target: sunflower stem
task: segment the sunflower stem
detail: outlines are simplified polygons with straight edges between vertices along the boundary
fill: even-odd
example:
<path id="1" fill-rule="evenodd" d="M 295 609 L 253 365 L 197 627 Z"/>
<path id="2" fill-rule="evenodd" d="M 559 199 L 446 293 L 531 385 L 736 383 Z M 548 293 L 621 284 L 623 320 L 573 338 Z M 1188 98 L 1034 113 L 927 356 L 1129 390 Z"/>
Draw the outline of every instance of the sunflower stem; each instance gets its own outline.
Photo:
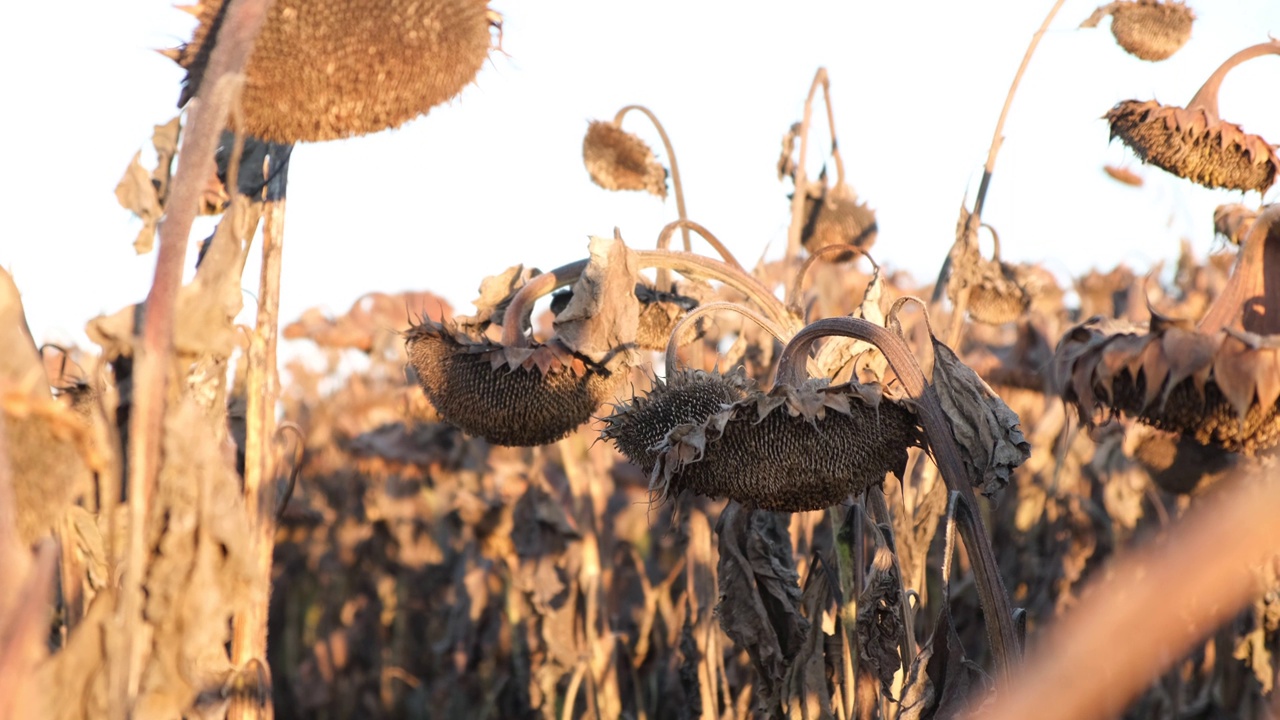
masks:
<path id="1" fill-rule="evenodd" d="M 681 219 L 670 223 L 663 228 L 659 235 L 657 242 L 657 250 L 668 250 L 671 237 L 677 227 L 684 231 L 693 230 L 706 240 L 717 252 L 726 264 L 745 274 L 749 274 L 720 240 L 702 225 L 686 219 Z"/>
<path id="2" fill-rule="evenodd" d="M 1254 45 L 1235 53 L 1219 66 L 1201 87 L 1186 106 L 1186 110 L 1200 109 L 1206 112 L 1212 121 L 1220 121 L 1218 105 L 1218 97 L 1221 84 L 1228 73 L 1237 66 L 1251 59 L 1270 54 L 1280 55 L 1280 40 L 1274 39 L 1267 42 Z"/>
<path id="3" fill-rule="evenodd" d="M 832 154 L 836 163 L 838 183 L 844 183 L 844 166 L 839 154 L 829 88 L 829 77 L 825 67 L 820 67 L 816 72 L 806 99 L 799 133 L 800 143 L 799 154 L 793 175 L 793 192 L 791 210 L 792 217 L 788 232 L 788 244 L 786 254 L 787 263 L 799 256 L 804 224 L 804 204 L 807 197 L 808 183 L 805 167 L 807 156 L 809 130 L 811 126 L 812 106 L 818 88 L 822 87 L 827 114 L 828 126 L 832 141 Z"/>
<path id="4" fill-rule="evenodd" d="M 640 268 L 652 267 L 673 270 L 689 277 L 705 277 L 721 282 L 745 295 L 764 311 L 767 318 L 780 328 L 791 329 L 795 324 L 785 307 L 755 278 L 724 263 L 695 254 L 661 250 L 632 250 Z M 517 292 L 508 305 L 504 315 L 501 344 L 511 347 L 527 347 L 528 340 L 523 331 L 523 321 L 537 299 L 559 288 L 575 283 L 588 266 L 588 260 L 580 260 L 535 277 Z"/>
<path id="5" fill-rule="evenodd" d="M 878 270 L 878 265 L 864 247 L 846 243 L 840 243 L 822 247 L 810 254 L 805 260 L 795 275 L 793 282 L 786 294 L 789 310 L 795 317 L 804 317 L 804 311 L 800 301 L 804 280 L 808 272 L 821 257 L 838 253 L 852 253 L 866 257 L 873 267 Z"/>
<path id="6" fill-rule="evenodd" d="M 719 311 L 733 311 L 752 321 L 785 346 L 789 334 L 774 323 L 748 308 L 738 304 L 729 302 L 714 302 L 699 306 L 690 311 L 675 326 L 669 339 L 665 353 L 665 366 L 669 375 L 678 364 L 678 351 L 685 329 L 690 323 L 704 315 Z"/>
<path id="7" fill-rule="evenodd" d="M 1026 50 L 1012 82 L 1003 105 L 994 131 L 982 177 L 969 220 L 975 230 L 980 225 L 986 197 L 994 170 L 999 150 L 1003 142 L 1003 130 L 1008 114 L 1022 78 L 1041 39 L 1063 4 L 1065 0 L 1055 0 L 1054 4 L 1033 36 Z M 951 272 L 950 253 L 944 261 L 934 288 L 932 303 L 940 302 Z M 963 312 L 953 312 L 950 323 L 963 323 Z M 961 237 L 967 236 L 968 227 L 965 232 Z"/>
<path id="8" fill-rule="evenodd" d="M 619 110 L 614 119 L 615 126 L 621 127 L 621 123 L 628 112 L 634 110 L 642 113 L 648 118 L 659 134 L 670 162 L 671 175 L 674 193 L 676 198 L 678 216 L 679 220 L 687 220 L 687 213 L 680 174 L 676 157 L 672 144 L 663 126 L 654 114 L 647 107 L 640 105 L 628 105 Z M 657 287 L 662 288 L 670 286 L 669 273 L 664 269 L 659 272 Z M 691 242 L 688 227 L 682 227 L 683 250 L 691 253 Z"/>

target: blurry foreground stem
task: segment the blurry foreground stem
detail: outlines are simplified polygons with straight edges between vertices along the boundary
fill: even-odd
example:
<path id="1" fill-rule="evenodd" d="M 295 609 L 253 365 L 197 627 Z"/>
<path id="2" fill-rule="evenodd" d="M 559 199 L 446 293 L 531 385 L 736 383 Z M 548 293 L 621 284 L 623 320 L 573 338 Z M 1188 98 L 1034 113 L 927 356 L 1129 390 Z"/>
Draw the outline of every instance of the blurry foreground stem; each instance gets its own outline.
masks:
<path id="1" fill-rule="evenodd" d="M 159 246 L 153 283 L 146 300 L 141 342 L 136 346 L 134 408 L 130 418 L 129 475 L 129 535 L 125 577 L 117 608 L 117 637 L 108 639 L 110 656 L 123 660 L 108 665 L 108 717 L 123 719 L 131 715 L 146 653 L 142 623 L 142 587 L 146 569 L 146 533 L 159 463 L 168 376 L 172 366 L 175 308 L 189 236 L 206 179 L 214 172 L 216 146 L 233 101 L 243 82 L 243 72 L 271 0 L 231 0 L 225 9 L 223 23 L 209 58 L 204 81 L 190 105 L 188 127 L 183 135 L 178 164 L 159 231 Z"/>

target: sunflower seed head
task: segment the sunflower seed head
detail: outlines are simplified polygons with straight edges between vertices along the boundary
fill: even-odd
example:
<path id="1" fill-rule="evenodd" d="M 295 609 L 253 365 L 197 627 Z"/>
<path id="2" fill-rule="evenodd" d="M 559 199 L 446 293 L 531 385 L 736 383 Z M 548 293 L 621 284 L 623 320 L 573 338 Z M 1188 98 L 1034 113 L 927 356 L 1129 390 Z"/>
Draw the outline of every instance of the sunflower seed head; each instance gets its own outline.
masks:
<path id="1" fill-rule="evenodd" d="M 642 190 L 665 199 L 667 192 L 667 173 L 646 143 L 637 136 L 627 132 L 612 123 L 603 121 L 592 121 L 583 140 L 583 158 L 585 166 L 594 182 L 606 190 Z"/>
<path id="2" fill-rule="evenodd" d="M 852 383 L 829 387 L 826 380 L 810 380 L 799 387 L 779 386 L 767 393 L 755 392 L 709 416 L 705 421 L 682 424 L 670 430 L 657 448 L 658 458 L 651 475 L 651 491 L 663 498 L 687 490 L 700 494 L 733 499 L 749 507 L 790 512 L 826 508 L 883 481 L 886 472 L 904 473 L 908 448 L 922 443 L 914 414 L 901 403 L 885 396 L 881 386 Z"/>
<path id="3" fill-rule="evenodd" d="M 270 7 L 247 68 L 242 100 L 246 132 L 258 138 L 281 143 L 330 140 L 395 128 L 457 95 L 476 75 L 491 49 L 491 16 L 484 0 L 276 0 Z M 203 0 L 193 13 L 201 20 L 190 43 L 181 48 L 177 62 L 188 70 L 181 106 L 197 92 L 227 3 L 223 0 Z"/>
<path id="4" fill-rule="evenodd" d="M 1119 138 L 1143 160 L 1169 172 L 1210 188 L 1224 188 L 1245 191 L 1256 190 L 1263 193 L 1274 183 L 1280 162 L 1271 146 L 1262 137 L 1245 133 L 1239 126 L 1213 118 L 1204 110 L 1161 105 L 1157 102 L 1129 100 L 1119 103 L 1104 116 L 1110 123 L 1111 139 Z"/>

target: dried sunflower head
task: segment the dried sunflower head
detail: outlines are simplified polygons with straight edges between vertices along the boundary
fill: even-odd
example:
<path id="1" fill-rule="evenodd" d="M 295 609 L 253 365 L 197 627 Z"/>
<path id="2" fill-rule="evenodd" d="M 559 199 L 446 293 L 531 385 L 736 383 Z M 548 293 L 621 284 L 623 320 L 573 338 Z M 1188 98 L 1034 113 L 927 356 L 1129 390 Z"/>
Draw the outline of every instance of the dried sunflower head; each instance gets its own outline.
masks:
<path id="1" fill-rule="evenodd" d="M 409 361 L 429 399 L 443 417 L 472 435 L 479 435 L 498 445 L 531 446 L 555 442 L 589 420 L 597 407 L 613 398 L 629 368 L 622 362 L 600 364 L 552 343 L 514 349 L 457 331 L 447 325 L 427 320 L 410 328 L 405 335 Z"/>
<path id="2" fill-rule="evenodd" d="M 646 395 L 633 397 L 630 403 L 617 406 L 614 413 L 604 419 L 605 427 L 600 436 L 612 441 L 627 459 L 647 472 L 651 472 L 657 460 L 657 447 L 672 429 L 683 424 L 700 423 L 731 404 L 746 397 L 755 385 L 739 367 L 727 374 L 684 368 L 674 370 L 665 382 L 655 378 L 654 386 Z"/>
<path id="3" fill-rule="evenodd" d="M 495 343 L 476 331 L 469 332 L 427 320 L 409 329 L 405 336 L 409 359 L 428 398 L 444 418 L 468 432 L 502 445 L 538 445 L 556 441 L 590 419 L 594 410 L 611 397 L 634 363 L 635 330 L 638 307 L 632 290 L 638 273 L 634 256 L 620 240 L 591 239 L 591 257 L 576 279 L 574 296 L 554 320 L 555 334 L 544 343 L 531 342 L 523 335 L 523 322 L 534 300 L 555 288 L 563 269 L 535 276 L 521 287 L 504 311 L 502 343 Z"/>
<path id="4" fill-rule="evenodd" d="M 1189 40 L 1195 15 L 1185 3 L 1175 0 L 1120 0 L 1098 8 L 1080 27 L 1085 28 L 1096 27 L 1103 17 L 1112 15 L 1111 30 L 1118 44 L 1130 54 L 1147 61 L 1161 61 L 1173 55 Z"/>
<path id="5" fill-rule="evenodd" d="M 839 183 L 832 189 L 823 181 L 809 186 L 805 202 L 805 223 L 801 232 L 801 243 L 811 254 L 830 245 L 852 245 L 863 250 L 870 249 L 876 241 L 878 230 L 875 212 L 864 203 L 860 203 L 856 194 L 847 183 Z M 846 262 L 854 258 L 854 253 L 839 253 L 829 260 L 833 262 Z"/>
<path id="6" fill-rule="evenodd" d="M 1229 282 L 1197 327 L 1154 316 L 1149 329 L 1095 318 L 1068 331 L 1055 352 L 1055 376 L 1063 398 L 1076 404 L 1084 418 L 1093 418 L 1099 409 L 1125 413 L 1159 429 L 1179 433 L 1199 443 L 1252 454 L 1280 443 L 1280 318 L 1280 302 L 1273 290 L 1278 279 L 1270 277 L 1280 265 L 1280 206 L 1271 206 L 1258 217 L 1245 242 Z"/>
<path id="7" fill-rule="evenodd" d="M 1263 54 L 1280 54 L 1280 39 L 1242 50 L 1224 62 L 1204 84 L 1185 108 L 1163 105 L 1155 101 L 1130 100 L 1119 103 L 1104 116 L 1109 121 L 1111 138 L 1119 138 L 1142 159 L 1178 176 L 1211 188 L 1223 188 L 1264 193 L 1274 183 L 1280 163 L 1272 146 L 1259 136 L 1245 133 L 1240 126 L 1223 121 L 1219 116 L 1217 97 L 1221 83 L 1227 73 L 1238 64 Z"/>
<path id="8" fill-rule="evenodd" d="M 583 140 L 583 161 L 592 179 L 598 185 L 610 191 L 629 190 L 642 190 L 665 199 L 667 194 L 667 172 L 644 141 L 637 136 L 623 130 L 615 123 L 603 121 L 592 121 Z"/>
<path id="9" fill-rule="evenodd" d="M 489 53 L 494 14 L 488 10 L 486 0 L 274 0 L 270 8 L 248 64 L 242 100 L 246 133 L 262 139 L 282 143 L 331 140 L 397 127 L 457 95 L 475 76 Z M 176 52 L 178 63 L 189 71 L 180 105 L 195 96 L 228 3 L 224 0 L 201 0 L 194 10 L 200 22 L 191 41 Z"/>
<path id="10" fill-rule="evenodd" d="M 976 321 L 987 324 L 998 325 L 1018 319 L 1031 307 L 1033 296 L 1030 286 L 1044 281 L 1033 268 L 1006 263 L 1000 260 L 1000 242 L 998 234 L 989 225 L 993 240 L 992 259 L 982 258 L 978 244 L 976 229 L 970 227 L 970 213 L 962 206 L 956 234 L 961 238 L 952 248 L 952 271 L 947 283 L 947 292 L 954 303 L 963 289 L 969 290 L 968 313 Z"/>
<path id="11" fill-rule="evenodd" d="M 701 420 L 673 427 L 656 447 L 657 457 L 651 476 L 651 491 L 663 498 L 687 490 L 700 494 L 733 499 L 746 506 L 776 511 L 797 512 L 826 508 L 883 481 L 885 473 L 903 474 L 909 447 L 920 446 L 923 439 L 912 412 L 901 402 L 884 395 L 882 386 L 851 383 L 829 387 L 825 379 L 804 381 L 800 386 L 779 385 L 768 393 L 754 392 Z"/>

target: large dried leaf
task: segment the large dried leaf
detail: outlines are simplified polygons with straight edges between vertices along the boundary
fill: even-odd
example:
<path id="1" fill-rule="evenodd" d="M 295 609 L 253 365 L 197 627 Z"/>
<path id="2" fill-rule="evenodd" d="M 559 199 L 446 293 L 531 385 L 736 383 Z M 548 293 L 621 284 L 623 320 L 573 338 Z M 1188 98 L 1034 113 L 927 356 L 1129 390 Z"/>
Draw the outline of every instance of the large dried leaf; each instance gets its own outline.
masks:
<path id="1" fill-rule="evenodd" d="M 581 277 L 573 287 L 573 296 L 554 322 L 556 337 L 560 344 L 601 364 L 620 353 L 630 353 L 635 344 L 640 304 L 633 293 L 638 277 L 638 265 L 633 255 L 621 240 L 592 237 L 589 246 L 590 260 Z"/>
<path id="2" fill-rule="evenodd" d="M 934 363 L 932 385 L 950 422 L 949 426 L 958 445 L 972 485 L 981 489 L 984 495 L 992 496 L 1007 485 L 1013 471 L 1030 456 L 1030 445 L 1023 435 L 1018 416 L 974 371 L 959 360 L 952 350 L 934 338 Z"/>
<path id="3" fill-rule="evenodd" d="M 829 580 L 831 575 L 816 558 L 800 600 L 805 614 L 812 624 L 810 632 L 799 653 L 788 669 L 782 696 L 782 704 L 789 718 L 833 718 L 832 694 L 828 684 L 829 671 L 840 666 L 838 655 L 833 653 L 831 659 L 834 663 L 828 664 L 828 647 L 839 648 L 838 642 L 832 642 L 835 628 L 834 599 Z M 828 626 L 833 633 L 826 632 L 823 626 Z"/>
<path id="4" fill-rule="evenodd" d="M 913 662 L 904 683 L 901 720 L 940 720 L 958 717 L 970 707 L 971 698 L 978 692 L 988 689 L 989 683 L 979 667 L 966 657 L 944 595 L 939 616 L 929 643 L 922 648 Z"/>
<path id="5" fill-rule="evenodd" d="M 811 630 L 810 622 L 799 613 L 801 594 L 792 553 L 786 515 L 745 509 L 731 502 L 722 513 L 718 528 L 720 536 L 720 558 L 719 562 L 720 600 L 717 610 L 722 628 L 737 646 L 746 650 L 756 671 L 758 683 L 758 707 L 769 713 L 778 706 L 782 684 L 788 668 L 802 648 Z"/>
<path id="6" fill-rule="evenodd" d="M 901 619 L 901 582 L 892 553 L 886 546 L 876 548 L 866 586 L 859 597 L 856 624 L 859 646 L 860 661 L 866 663 L 881 685 L 881 690 L 886 697 L 891 697 L 894 678 L 902 663 L 898 645 L 906 632 Z"/>
<path id="7" fill-rule="evenodd" d="M 141 150 L 133 158 L 115 189 L 115 193 L 118 203 L 143 221 L 143 225 L 134 242 L 134 249 L 139 254 L 145 254 L 153 248 L 156 230 L 163 211 L 156 187 L 153 183 L 151 173 L 144 168 L 140 162 Z"/>

